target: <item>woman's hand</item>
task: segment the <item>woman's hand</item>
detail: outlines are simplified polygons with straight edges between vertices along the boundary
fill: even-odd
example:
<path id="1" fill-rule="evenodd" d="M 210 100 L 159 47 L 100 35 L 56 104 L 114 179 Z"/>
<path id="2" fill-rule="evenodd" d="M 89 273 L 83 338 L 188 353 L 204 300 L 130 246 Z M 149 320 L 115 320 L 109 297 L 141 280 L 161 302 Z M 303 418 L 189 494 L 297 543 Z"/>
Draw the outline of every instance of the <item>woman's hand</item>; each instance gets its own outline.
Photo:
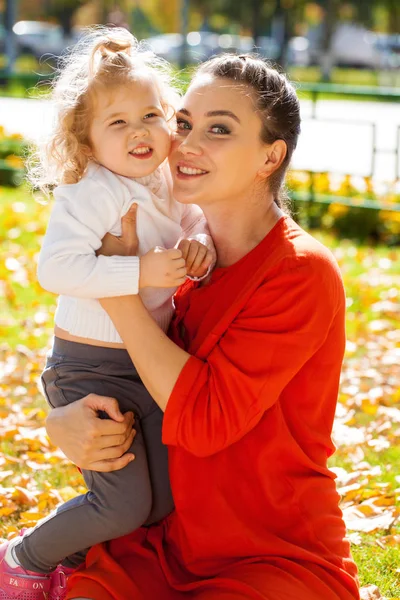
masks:
<path id="1" fill-rule="evenodd" d="M 126 214 L 121 218 L 121 236 L 117 237 L 111 234 L 107 233 L 102 240 L 102 246 L 97 250 L 96 255 L 115 256 L 135 256 L 137 255 L 139 243 L 136 230 L 137 214 L 137 204 L 132 204 L 132 205 Z"/>
<path id="2" fill-rule="evenodd" d="M 47 418 L 46 425 L 47 432 L 52 442 L 62 450 L 70 460 L 83 469 L 107 472 L 118 470 L 124 467 L 134 459 L 134 455 L 126 452 L 131 446 L 136 433 L 133 428 L 134 422 L 133 412 L 121 413 L 116 399 L 94 394 L 90 394 L 80 400 L 64 407 L 53 409 Z M 105 411 L 111 419 L 100 419 L 97 411 Z"/>

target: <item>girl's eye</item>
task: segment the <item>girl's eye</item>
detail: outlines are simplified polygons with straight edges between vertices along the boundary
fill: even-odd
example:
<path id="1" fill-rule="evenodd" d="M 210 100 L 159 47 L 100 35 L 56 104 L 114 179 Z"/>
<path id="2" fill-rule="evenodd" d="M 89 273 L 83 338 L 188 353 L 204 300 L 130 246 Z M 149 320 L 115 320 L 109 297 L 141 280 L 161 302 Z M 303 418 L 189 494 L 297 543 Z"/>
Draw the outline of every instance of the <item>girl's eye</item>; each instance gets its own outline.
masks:
<path id="1" fill-rule="evenodd" d="M 125 124 L 125 121 L 121 119 L 119 119 L 111 123 L 112 126 L 115 125 Z"/>
<path id="2" fill-rule="evenodd" d="M 145 119 L 153 118 L 159 116 L 158 114 L 154 113 L 149 113 L 145 115 L 144 118 Z"/>
<path id="3" fill-rule="evenodd" d="M 230 131 L 226 126 L 222 125 L 215 125 L 210 128 L 210 130 L 211 132 L 218 135 L 225 135 L 230 134 Z"/>
<path id="4" fill-rule="evenodd" d="M 190 130 L 191 128 L 191 126 L 189 122 L 181 118 L 177 118 L 177 122 L 176 120 L 177 126 L 177 130 L 180 131 Z"/>

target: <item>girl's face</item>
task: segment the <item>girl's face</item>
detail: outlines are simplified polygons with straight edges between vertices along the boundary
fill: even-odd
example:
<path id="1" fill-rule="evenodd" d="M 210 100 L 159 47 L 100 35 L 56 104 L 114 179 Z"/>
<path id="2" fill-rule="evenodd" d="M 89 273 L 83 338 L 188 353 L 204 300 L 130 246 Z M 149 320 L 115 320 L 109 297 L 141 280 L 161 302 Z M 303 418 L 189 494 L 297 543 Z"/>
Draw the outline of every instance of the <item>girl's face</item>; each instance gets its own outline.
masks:
<path id="1" fill-rule="evenodd" d="M 120 175 L 133 178 L 146 176 L 152 173 L 165 160 L 169 153 L 171 140 L 171 135 L 158 91 L 150 78 L 143 76 L 128 84 L 108 91 L 97 92 L 95 98 L 92 122 L 90 128 L 89 136 L 92 154 L 95 160 L 110 170 Z"/>
<path id="2" fill-rule="evenodd" d="M 183 100 L 183 106 L 177 113 L 177 133 L 173 142 L 170 157 L 170 162 L 174 183 L 174 196 L 180 202 L 197 204 L 204 208 L 215 202 L 229 202 L 233 209 L 234 203 L 244 203 L 253 192 L 257 183 L 261 181 L 261 171 L 267 159 L 267 145 L 263 143 L 260 136 L 262 124 L 255 108 L 250 89 L 245 85 L 236 83 L 230 80 L 203 75 L 195 79 Z"/>

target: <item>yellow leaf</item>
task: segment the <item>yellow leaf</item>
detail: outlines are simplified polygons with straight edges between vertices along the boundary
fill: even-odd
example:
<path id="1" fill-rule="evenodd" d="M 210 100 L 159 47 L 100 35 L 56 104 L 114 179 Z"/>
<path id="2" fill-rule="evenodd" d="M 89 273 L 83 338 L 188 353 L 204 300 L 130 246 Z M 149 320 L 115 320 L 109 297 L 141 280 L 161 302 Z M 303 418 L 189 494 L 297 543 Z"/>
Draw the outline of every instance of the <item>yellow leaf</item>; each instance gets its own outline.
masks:
<path id="1" fill-rule="evenodd" d="M 34 510 L 31 509 L 31 510 L 23 512 L 20 513 L 21 524 L 22 522 L 25 526 L 28 522 L 32 523 L 37 523 L 40 519 L 44 518 L 46 515 L 45 513 Z"/>
<path id="2" fill-rule="evenodd" d="M 12 514 L 18 510 L 18 508 L 17 506 L 13 504 L 9 504 L 8 506 L 0 507 L 0 516 L 8 516 Z"/>
<path id="3" fill-rule="evenodd" d="M 34 492 L 31 492 L 26 489 L 22 488 L 23 487 L 16 486 L 12 497 L 13 497 L 14 501 L 20 504 L 26 504 L 30 506 L 35 506 L 38 502 Z"/>

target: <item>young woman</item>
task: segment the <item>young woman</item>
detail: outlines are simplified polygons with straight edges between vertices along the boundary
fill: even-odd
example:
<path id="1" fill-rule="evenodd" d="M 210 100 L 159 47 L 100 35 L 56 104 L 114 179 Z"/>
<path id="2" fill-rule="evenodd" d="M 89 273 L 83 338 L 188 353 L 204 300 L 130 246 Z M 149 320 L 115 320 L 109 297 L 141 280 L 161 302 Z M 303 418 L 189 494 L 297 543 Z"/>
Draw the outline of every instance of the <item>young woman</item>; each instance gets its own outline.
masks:
<path id="1" fill-rule="evenodd" d="M 204 211 L 218 253 L 217 267 L 205 282 L 185 282 L 175 297 L 176 313 L 168 339 L 135 295 L 101 301 L 116 326 L 144 383 L 164 414 L 163 441 L 169 448 L 169 469 L 176 510 L 159 524 L 93 549 L 87 555 L 86 568 L 71 575 L 69 598 L 85 597 L 100 600 L 357 600 L 359 596 L 356 565 L 352 561 L 332 472 L 327 469 L 327 460 L 334 450 L 331 435 L 345 341 L 344 321 L 345 301 L 339 269 L 330 253 L 286 216 L 282 202 L 282 184 L 300 129 L 299 102 L 286 78 L 252 56 L 221 55 L 199 67 L 178 113 L 178 131 L 170 160 L 177 201 L 198 204 Z M 94 412 L 114 399 L 91 395 L 72 406 L 53 410 L 47 425 L 51 437 L 80 467 L 117 470 L 130 460 L 131 417 L 116 423 L 111 437 Z"/>

